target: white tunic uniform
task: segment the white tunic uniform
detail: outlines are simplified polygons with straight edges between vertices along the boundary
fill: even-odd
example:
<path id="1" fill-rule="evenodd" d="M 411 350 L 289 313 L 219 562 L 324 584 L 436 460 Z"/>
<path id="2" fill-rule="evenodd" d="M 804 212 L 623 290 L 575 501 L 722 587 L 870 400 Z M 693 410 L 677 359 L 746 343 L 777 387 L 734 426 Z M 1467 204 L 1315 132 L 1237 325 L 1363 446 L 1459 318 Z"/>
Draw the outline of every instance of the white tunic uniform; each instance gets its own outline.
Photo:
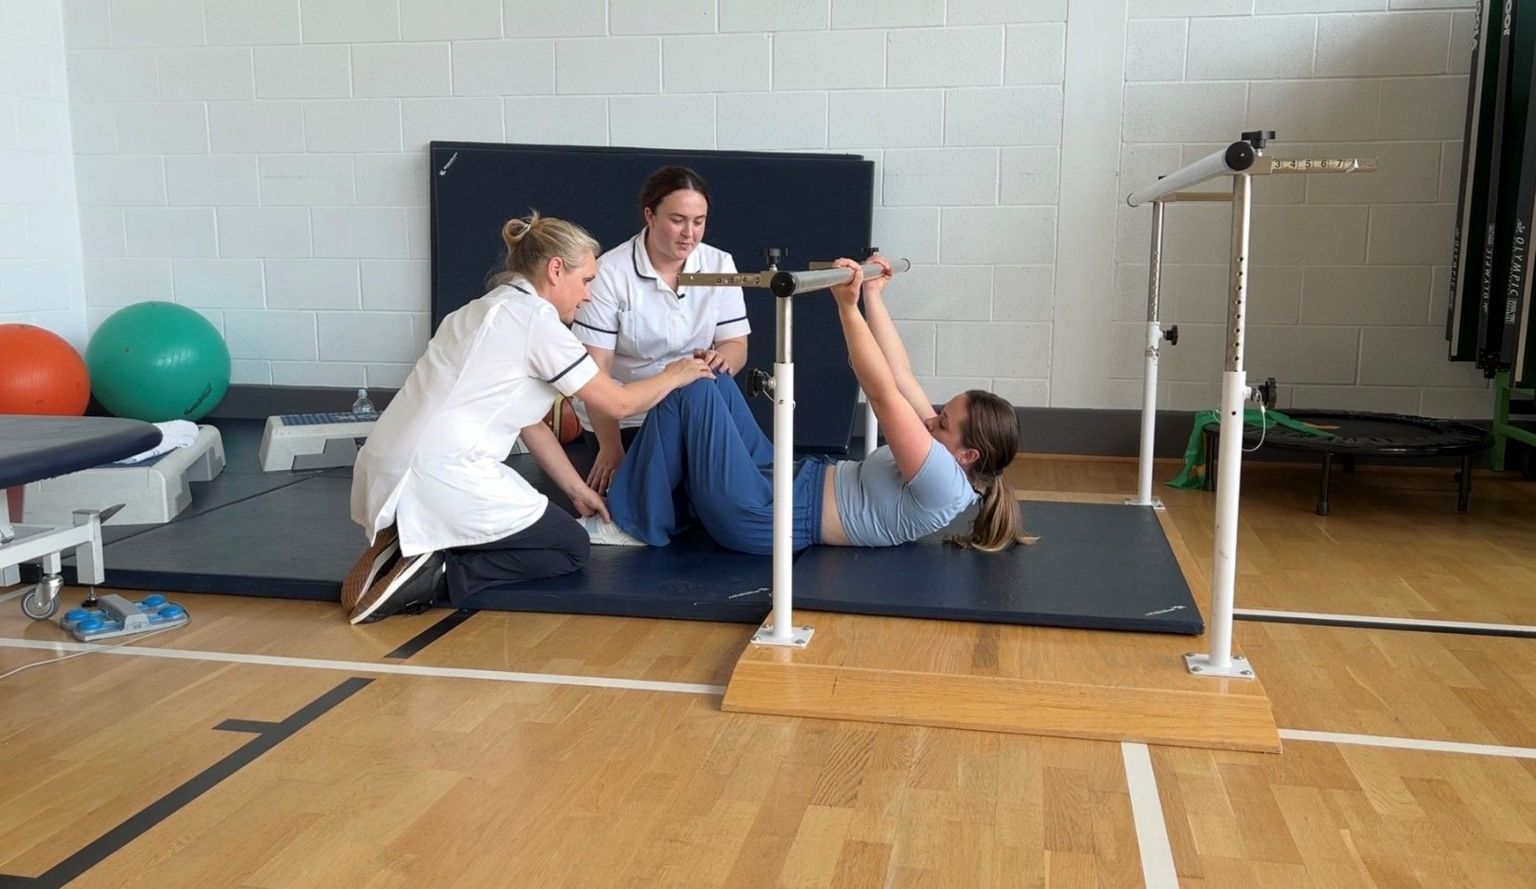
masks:
<path id="1" fill-rule="evenodd" d="M 556 308 L 536 294 L 527 280 L 517 278 L 446 316 L 403 386 L 380 417 L 355 463 L 350 513 L 371 538 L 393 523 L 398 527 L 402 554 L 408 555 L 488 542 L 526 529 L 542 516 L 548 501 L 504 462 L 523 428 L 543 419 L 557 391 L 571 396 L 599 372 L 595 362 L 559 318 Z"/>
<path id="2" fill-rule="evenodd" d="M 623 384 L 657 375 L 671 361 L 692 355 L 695 349 L 708 349 L 716 342 L 750 334 L 741 287 L 683 288 L 677 293 L 661 280 L 644 246 L 644 229 L 628 241 L 604 253 L 598 261 L 598 275 L 591 288 L 591 300 L 578 309 L 572 330 L 583 343 L 614 352 L 612 376 Z M 683 265 L 683 273 L 736 273 L 732 255 L 702 243 L 695 248 Z M 645 417 L 644 411 L 621 420 L 621 427 L 639 426 Z M 585 429 L 592 429 L 584 406 L 577 402 L 577 412 Z"/>

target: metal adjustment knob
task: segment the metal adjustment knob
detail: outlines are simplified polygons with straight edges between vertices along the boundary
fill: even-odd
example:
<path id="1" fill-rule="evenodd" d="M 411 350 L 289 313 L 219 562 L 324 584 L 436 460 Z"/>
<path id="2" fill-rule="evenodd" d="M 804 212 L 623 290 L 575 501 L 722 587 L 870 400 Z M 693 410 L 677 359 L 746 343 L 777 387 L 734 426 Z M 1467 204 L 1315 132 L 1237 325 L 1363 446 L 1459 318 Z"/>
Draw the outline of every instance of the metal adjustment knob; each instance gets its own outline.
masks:
<path id="1" fill-rule="evenodd" d="M 749 397 L 754 397 L 771 394 L 774 388 L 774 381 L 772 375 L 759 368 L 752 368 L 747 371 L 747 381 L 746 390 Z"/>

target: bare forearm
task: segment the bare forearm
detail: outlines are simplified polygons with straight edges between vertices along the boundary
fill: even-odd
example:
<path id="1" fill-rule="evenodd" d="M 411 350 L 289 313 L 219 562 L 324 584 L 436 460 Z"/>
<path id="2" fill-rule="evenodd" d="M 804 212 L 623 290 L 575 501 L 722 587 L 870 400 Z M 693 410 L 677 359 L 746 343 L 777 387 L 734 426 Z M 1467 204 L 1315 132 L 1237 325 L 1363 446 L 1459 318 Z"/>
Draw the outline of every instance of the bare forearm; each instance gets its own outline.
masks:
<path id="1" fill-rule="evenodd" d="M 585 486 L 585 482 L 572 464 L 553 432 L 541 422 L 522 428 L 521 433 L 522 441 L 546 475 L 566 492 Z"/>
<path id="2" fill-rule="evenodd" d="M 861 387 L 871 402 L 900 396 L 900 390 L 887 357 L 883 353 L 870 325 L 856 307 L 839 305 L 839 316 L 853 369 Z"/>
<path id="3" fill-rule="evenodd" d="M 865 317 L 879 348 L 897 377 L 913 375 L 910 360 L 904 344 L 884 303 L 883 294 L 864 297 Z"/>
<path id="4" fill-rule="evenodd" d="M 595 435 L 601 448 L 621 448 L 620 420 L 588 403 L 588 415 Z"/>
<path id="5" fill-rule="evenodd" d="M 884 303 L 882 294 L 875 294 L 864 298 L 865 316 L 874 337 L 891 368 L 892 373 L 901 392 L 920 411 L 929 404 L 928 397 L 917 380 L 904 344 Z"/>

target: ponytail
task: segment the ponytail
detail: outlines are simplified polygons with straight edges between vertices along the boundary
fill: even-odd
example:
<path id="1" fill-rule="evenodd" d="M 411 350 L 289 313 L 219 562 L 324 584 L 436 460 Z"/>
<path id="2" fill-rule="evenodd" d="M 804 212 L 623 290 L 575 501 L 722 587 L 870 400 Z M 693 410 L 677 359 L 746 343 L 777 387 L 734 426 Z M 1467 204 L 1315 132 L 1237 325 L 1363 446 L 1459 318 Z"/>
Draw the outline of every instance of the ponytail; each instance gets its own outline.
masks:
<path id="1" fill-rule="evenodd" d="M 979 511 L 968 533 L 952 535 L 945 541 L 958 547 L 991 553 L 1000 551 L 1011 545 L 1028 545 L 1037 542 L 1039 538 L 1022 532 L 1018 504 L 1014 491 L 1004 475 L 998 474 L 985 483 Z"/>

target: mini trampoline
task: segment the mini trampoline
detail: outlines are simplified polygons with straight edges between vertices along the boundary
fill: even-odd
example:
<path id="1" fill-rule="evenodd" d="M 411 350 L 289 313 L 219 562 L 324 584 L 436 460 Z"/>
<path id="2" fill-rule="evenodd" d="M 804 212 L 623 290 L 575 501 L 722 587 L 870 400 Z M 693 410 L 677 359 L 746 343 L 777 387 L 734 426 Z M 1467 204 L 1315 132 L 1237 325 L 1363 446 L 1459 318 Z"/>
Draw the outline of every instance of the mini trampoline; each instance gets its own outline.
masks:
<path id="1" fill-rule="evenodd" d="M 1316 508 L 1317 515 L 1329 514 L 1329 483 L 1334 456 L 1343 457 L 1346 471 L 1353 470 L 1356 457 L 1403 459 L 1461 457 L 1458 490 L 1458 512 L 1468 510 L 1473 459 L 1492 445 L 1492 437 L 1486 430 L 1470 424 L 1416 416 L 1383 413 L 1317 410 L 1290 410 L 1285 413 L 1293 419 L 1331 432 L 1333 436 L 1314 436 L 1277 425 L 1265 431 L 1245 425 L 1244 434 L 1245 447 L 1264 447 L 1322 454 L 1322 470 Z M 1208 423 L 1202 431 L 1205 439 L 1205 490 L 1214 490 L 1219 423 Z"/>

